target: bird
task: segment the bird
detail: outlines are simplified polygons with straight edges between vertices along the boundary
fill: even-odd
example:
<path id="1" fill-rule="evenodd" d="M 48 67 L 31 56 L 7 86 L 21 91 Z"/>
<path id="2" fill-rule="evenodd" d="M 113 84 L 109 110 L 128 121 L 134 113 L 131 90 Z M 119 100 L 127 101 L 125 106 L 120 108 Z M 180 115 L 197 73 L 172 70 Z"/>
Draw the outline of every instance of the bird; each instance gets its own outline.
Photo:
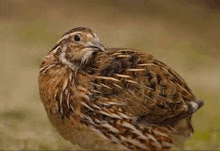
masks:
<path id="1" fill-rule="evenodd" d="M 89 27 L 76 27 L 65 33 L 48 53 L 40 65 L 39 78 L 39 88 L 40 96 L 48 117 L 52 124 L 63 138 L 85 149 L 118 150 L 116 149 L 129 150 L 170 150 L 181 145 L 194 132 L 191 122 L 192 115 L 204 105 L 203 101 L 197 99 L 185 81 L 180 75 L 167 65 L 157 59 L 149 53 L 137 49 L 123 48 L 105 48 L 96 34 Z"/>

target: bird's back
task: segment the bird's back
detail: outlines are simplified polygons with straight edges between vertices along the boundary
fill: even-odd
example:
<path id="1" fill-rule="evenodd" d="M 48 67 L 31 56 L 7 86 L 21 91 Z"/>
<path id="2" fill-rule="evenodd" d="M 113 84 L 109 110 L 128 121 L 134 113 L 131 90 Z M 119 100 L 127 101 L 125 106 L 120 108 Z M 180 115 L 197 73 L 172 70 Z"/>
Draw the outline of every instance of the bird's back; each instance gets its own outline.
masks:
<path id="1" fill-rule="evenodd" d="M 97 63 L 98 72 L 97 76 L 93 80 L 95 90 L 100 92 L 95 95 L 105 98 L 113 99 L 117 99 L 122 102 L 127 104 L 129 112 L 140 117 L 138 122 L 142 122 L 142 116 L 144 120 L 143 122 L 162 125 L 170 124 L 183 118 L 190 116 L 194 112 L 201 106 L 200 101 L 197 101 L 194 95 L 183 78 L 182 78 L 172 69 L 166 65 L 162 62 L 156 59 L 150 54 L 144 53 L 138 50 L 134 49 L 124 49 L 117 48 L 113 49 L 107 49 L 105 53 L 100 53 L 95 62 Z M 199 105 L 194 108 L 194 103 Z"/>
<path id="2" fill-rule="evenodd" d="M 84 114 L 89 118 L 84 118 L 83 122 L 87 125 L 91 126 L 101 134 L 112 141 L 130 149 L 148 149 L 153 150 L 170 148 L 175 143 L 174 139 L 177 137 L 173 134 L 188 136 L 193 130 L 191 123 L 191 116 L 196 110 L 202 106 L 202 102 L 197 101 L 195 97 L 184 80 L 172 69 L 149 54 L 133 49 L 111 48 L 99 53 L 88 69 L 87 73 L 92 73 L 91 78 L 87 87 L 88 92 L 84 98 L 88 98 L 82 103 Z"/>

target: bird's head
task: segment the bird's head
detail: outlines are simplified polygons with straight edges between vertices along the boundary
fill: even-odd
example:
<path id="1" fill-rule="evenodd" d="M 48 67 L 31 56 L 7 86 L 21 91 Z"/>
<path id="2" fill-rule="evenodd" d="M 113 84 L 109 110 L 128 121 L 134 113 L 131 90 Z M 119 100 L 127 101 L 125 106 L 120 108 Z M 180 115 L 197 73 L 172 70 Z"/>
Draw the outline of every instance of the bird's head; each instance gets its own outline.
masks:
<path id="1" fill-rule="evenodd" d="M 65 33 L 60 39 L 55 46 L 51 51 L 54 54 L 58 55 L 59 60 L 64 64 L 72 68 L 73 68 L 78 65 L 78 66 L 85 65 L 91 60 L 96 53 L 100 51 L 104 51 L 105 49 L 103 45 L 100 41 L 98 37 L 96 35 L 91 29 L 84 27 L 77 27 Z"/>

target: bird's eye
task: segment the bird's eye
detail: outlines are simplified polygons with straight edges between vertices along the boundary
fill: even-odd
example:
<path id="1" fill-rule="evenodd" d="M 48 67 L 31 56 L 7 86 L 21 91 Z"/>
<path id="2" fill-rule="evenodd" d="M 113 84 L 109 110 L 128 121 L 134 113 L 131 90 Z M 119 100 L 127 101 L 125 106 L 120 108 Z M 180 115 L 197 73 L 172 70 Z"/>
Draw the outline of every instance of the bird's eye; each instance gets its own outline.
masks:
<path id="1" fill-rule="evenodd" d="M 76 41 L 80 41 L 81 39 L 81 37 L 77 34 L 78 35 L 74 35 L 74 40 Z"/>

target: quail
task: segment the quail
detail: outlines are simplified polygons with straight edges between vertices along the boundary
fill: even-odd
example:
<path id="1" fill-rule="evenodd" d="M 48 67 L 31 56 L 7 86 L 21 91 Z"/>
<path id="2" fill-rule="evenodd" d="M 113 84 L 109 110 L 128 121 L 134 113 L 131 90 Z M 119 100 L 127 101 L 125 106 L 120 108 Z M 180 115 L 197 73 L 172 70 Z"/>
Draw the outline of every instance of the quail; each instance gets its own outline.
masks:
<path id="1" fill-rule="evenodd" d="M 69 141 L 73 144 L 77 144 L 84 149 L 101 149 L 114 150 L 118 149 L 129 150 L 170 150 L 184 140 L 189 137 L 193 130 L 191 123 L 191 118 L 193 113 L 203 106 L 203 101 L 197 100 L 195 96 L 183 78 L 171 68 L 148 53 L 136 49 L 118 48 L 105 48 L 97 36 L 91 29 L 84 27 L 77 27 L 65 33 L 46 56 L 40 67 L 39 82 L 39 88 L 41 99 L 47 113 L 49 120 L 63 138 Z"/>

